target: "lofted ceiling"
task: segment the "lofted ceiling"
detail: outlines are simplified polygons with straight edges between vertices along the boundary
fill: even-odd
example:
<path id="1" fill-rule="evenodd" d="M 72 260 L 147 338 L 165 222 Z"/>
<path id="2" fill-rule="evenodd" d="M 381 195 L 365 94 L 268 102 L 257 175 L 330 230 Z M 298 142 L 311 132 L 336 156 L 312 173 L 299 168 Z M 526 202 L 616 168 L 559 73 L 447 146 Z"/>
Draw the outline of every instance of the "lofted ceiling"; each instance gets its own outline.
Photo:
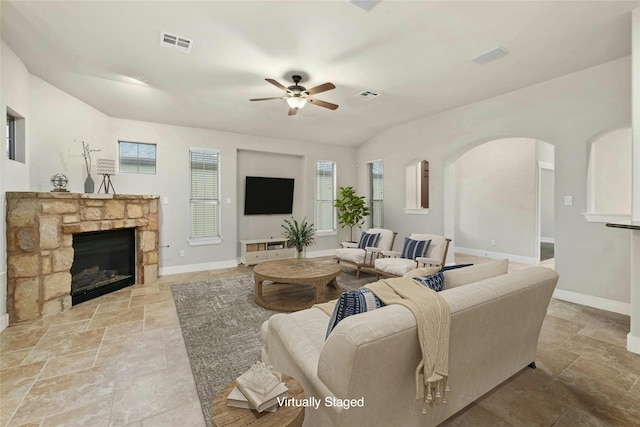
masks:
<path id="1" fill-rule="evenodd" d="M 386 128 L 487 98 L 629 55 L 631 50 L 631 10 L 640 6 L 640 1 L 446 1 L 405 1 L 383 0 L 368 12 L 344 1 L 1 1 L 2 37 L 33 74 L 113 117 L 205 128 L 291 140 L 358 146 Z M 284 94 L 263 79 L 272 77 L 287 86 L 296 71 L 306 77 L 301 84 L 310 87 L 332 81 L 338 88 L 314 96 L 341 106 L 335 111 L 308 105 L 295 116 L 288 116 L 285 101 L 248 102 L 252 99 Z M 159 45 L 162 30 L 194 41 L 190 54 Z M 500 45 L 510 52 L 507 56 L 482 66 L 471 61 L 475 57 Z M 355 96 L 366 89 L 381 95 L 368 101 Z M 131 76 L 144 76 L 145 84 Z"/>

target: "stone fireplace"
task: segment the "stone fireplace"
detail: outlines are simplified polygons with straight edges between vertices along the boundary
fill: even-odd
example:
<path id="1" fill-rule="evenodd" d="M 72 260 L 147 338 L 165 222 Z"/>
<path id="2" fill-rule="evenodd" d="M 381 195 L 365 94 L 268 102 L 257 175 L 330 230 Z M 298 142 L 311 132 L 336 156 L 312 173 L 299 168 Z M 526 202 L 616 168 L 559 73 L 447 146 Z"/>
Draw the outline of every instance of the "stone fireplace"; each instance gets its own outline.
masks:
<path id="1" fill-rule="evenodd" d="M 10 324 L 36 319 L 58 313 L 71 307 L 72 265 L 74 261 L 74 235 L 85 233 L 110 230 L 135 229 L 135 283 L 151 283 L 157 280 L 158 268 L 158 196 L 132 195 L 27 192 L 7 192 L 7 308 Z"/>

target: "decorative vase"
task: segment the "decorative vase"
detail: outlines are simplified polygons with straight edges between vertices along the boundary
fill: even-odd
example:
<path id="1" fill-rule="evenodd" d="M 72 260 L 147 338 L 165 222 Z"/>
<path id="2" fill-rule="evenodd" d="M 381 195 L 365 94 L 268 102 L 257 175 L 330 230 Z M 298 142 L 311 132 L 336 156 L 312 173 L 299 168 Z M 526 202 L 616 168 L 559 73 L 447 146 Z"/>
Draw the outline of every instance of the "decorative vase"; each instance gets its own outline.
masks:
<path id="1" fill-rule="evenodd" d="M 95 188 L 95 184 L 93 179 L 92 179 L 91 175 L 88 175 L 84 183 L 84 193 L 93 193 Z"/>
<path id="2" fill-rule="evenodd" d="M 299 263 L 303 263 L 305 258 L 306 247 L 302 247 L 304 248 L 296 248 L 297 254 L 297 258 L 296 258 Z"/>

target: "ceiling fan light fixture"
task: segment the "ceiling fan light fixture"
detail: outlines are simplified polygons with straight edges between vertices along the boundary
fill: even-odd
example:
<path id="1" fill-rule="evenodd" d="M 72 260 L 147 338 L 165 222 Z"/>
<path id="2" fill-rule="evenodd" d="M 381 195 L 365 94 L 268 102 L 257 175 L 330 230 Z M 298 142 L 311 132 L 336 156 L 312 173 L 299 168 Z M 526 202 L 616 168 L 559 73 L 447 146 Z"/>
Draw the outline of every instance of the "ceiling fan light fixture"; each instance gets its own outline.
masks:
<path id="1" fill-rule="evenodd" d="M 286 98 L 286 101 L 289 106 L 289 107 L 299 109 L 303 108 L 307 103 L 307 99 L 304 98 L 299 96 L 293 96 L 295 97 L 290 97 Z"/>

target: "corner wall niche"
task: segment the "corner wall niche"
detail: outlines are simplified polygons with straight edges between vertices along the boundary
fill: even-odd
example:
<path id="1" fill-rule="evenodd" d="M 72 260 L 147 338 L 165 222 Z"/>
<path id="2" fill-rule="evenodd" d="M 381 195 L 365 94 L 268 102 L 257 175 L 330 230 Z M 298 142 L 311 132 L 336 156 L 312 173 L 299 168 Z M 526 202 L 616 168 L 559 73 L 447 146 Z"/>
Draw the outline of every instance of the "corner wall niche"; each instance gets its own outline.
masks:
<path id="1" fill-rule="evenodd" d="M 135 229 L 135 283 L 151 283 L 157 280 L 158 270 L 158 195 L 133 195 L 26 192 L 7 192 L 7 308 L 10 324 L 37 319 L 58 313 L 71 307 L 72 264 L 74 259 L 73 235 L 98 231 L 125 229 Z"/>

